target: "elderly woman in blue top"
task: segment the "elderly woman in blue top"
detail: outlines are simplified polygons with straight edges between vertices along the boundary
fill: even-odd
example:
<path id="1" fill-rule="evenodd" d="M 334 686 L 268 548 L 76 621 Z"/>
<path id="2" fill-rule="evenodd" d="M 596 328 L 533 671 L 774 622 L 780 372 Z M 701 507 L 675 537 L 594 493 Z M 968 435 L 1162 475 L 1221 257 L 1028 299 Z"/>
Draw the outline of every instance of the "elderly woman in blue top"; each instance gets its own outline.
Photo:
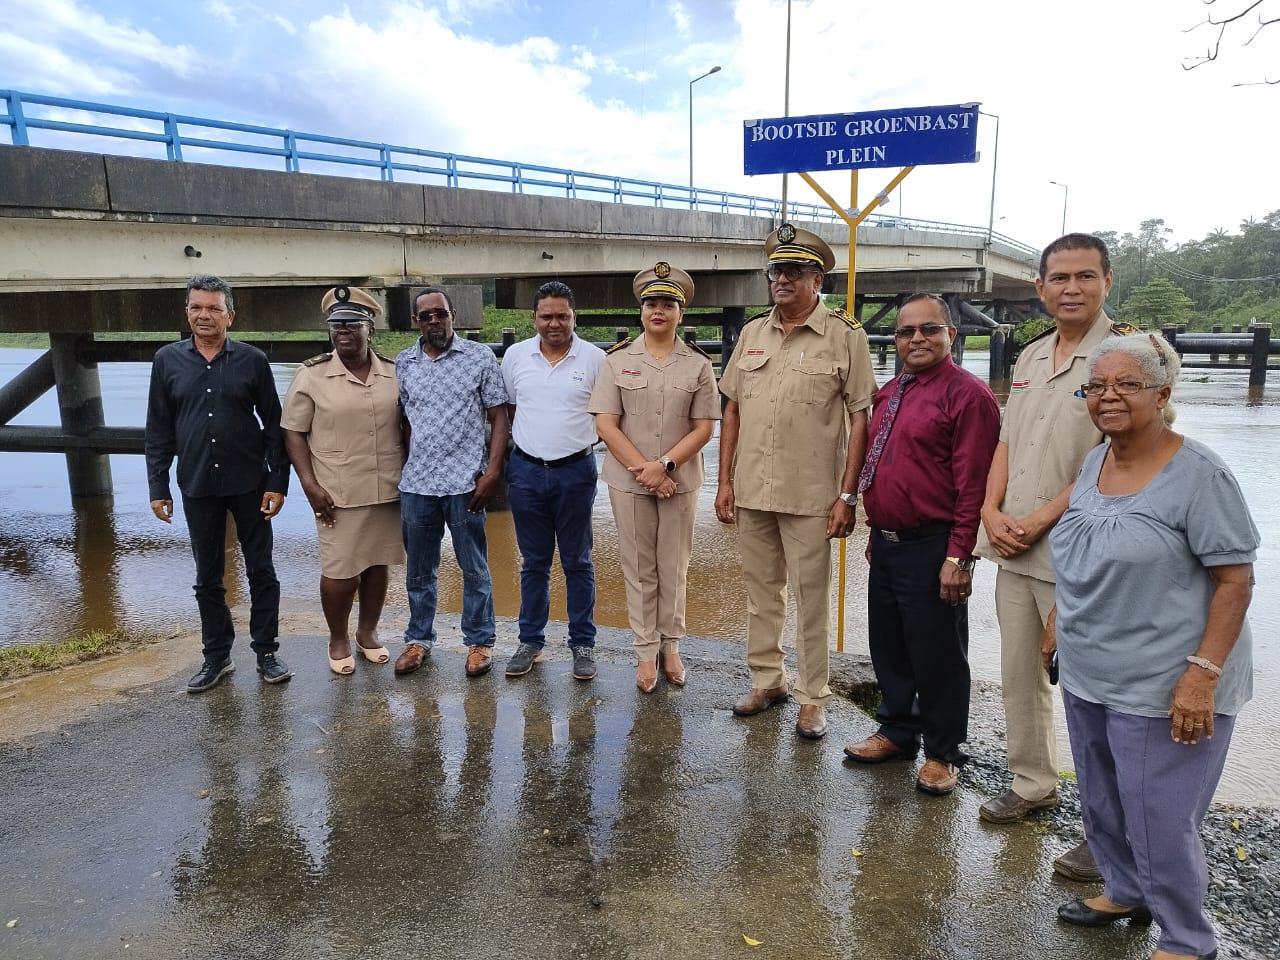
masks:
<path id="1" fill-rule="evenodd" d="M 1087 359 L 1088 380 L 1078 392 L 1106 441 L 1086 456 L 1065 514 L 1050 536 L 1056 578 L 1056 606 L 1041 646 L 1048 666 L 1056 644 L 1070 739 L 1076 766 L 1087 839 L 1105 881 L 1103 895 L 1062 905 L 1058 916 L 1076 925 L 1103 926 L 1124 918 L 1137 925 L 1158 921 L 1162 934 L 1152 960 L 1192 960 L 1217 956 L 1215 932 L 1204 907 L 1208 876 L 1198 830 L 1222 773 L 1235 716 L 1252 695 L 1251 639 L 1246 614 L 1259 535 L 1233 474 L 1211 449 L 1170 429 L 1179 359 L 1169 344 L 1153 335 L 1137 334 L 1103 341 Z"/>

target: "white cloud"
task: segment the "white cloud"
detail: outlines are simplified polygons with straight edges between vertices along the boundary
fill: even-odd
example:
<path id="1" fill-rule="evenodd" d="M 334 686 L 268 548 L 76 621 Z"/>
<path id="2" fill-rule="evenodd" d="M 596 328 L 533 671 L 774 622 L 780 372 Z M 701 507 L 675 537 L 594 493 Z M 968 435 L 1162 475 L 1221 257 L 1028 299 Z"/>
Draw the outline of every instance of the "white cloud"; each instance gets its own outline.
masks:
<path id="1" fill-rule="evenodd" d="M 673 0 L 667 4 L 667 12 L 678 34 L 684 37 L 689 37 L 691 25 L 690 17 L 680 0 Z"/>
<path id="2" fill-rule="evenodd" d="M 211 15 L 216 19 L 231 27 L 235 27 L 239 25 L 239 20 L 229 4 L 222 0 L 209 0 L 206 4 L 206 8 Z"/>
<path id="3" fill-rule="evenodd" d="M 9 22 L 23 24 L 24 30 L 40 39 L 46 39 L 62 48 L 81 45 L 116 56 L 162 65 L 180 76 L 186 75 L 187 65 L 194 57 L 194 52 L 186 45 L 165 43 L 149 31 L 134 27 L 125 22 L 111 20 L 89 7 L 83 6 L 73 0 L 10 0 Z"/>
<path id="4" fill-rule="evenodd" d="M 271 20 L 279 27 L 291 36 L 297 34 L 297 27 L 288 19 L 279 15 L 272 15 Z"/>

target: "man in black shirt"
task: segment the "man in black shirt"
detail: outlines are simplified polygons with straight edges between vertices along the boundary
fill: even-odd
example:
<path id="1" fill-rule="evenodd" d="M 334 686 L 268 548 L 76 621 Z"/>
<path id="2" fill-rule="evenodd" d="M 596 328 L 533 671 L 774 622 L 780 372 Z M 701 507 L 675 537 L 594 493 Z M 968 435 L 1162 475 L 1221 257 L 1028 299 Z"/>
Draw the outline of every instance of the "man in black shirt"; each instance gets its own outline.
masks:
<path id="1" fill-rule="evenodd" d="M 215 276 L 194 276 L 187 285 L 186 316 L 193 337 L 160 348 L 153 361 L 145 436 L 145 447 L 151 507 L 157 518 L 169 524 L 174 513 L 168 473 L 176 453 L 178 481 L 197 571 L 195 590 L 202 626 L 204 664 L 187 685 L 192 694 L 211 688 L 235 669 L 230 654 L 235 633 L 223 586 L 227 513 L 232 514 L 243 553 L 251 597 L 250 631 L 259 674 L 266 683 L 284 683 L 293 675 L 276 655 L 280 590 L 272 560 L 272 529 L 269 521 L 283 508 L 290 470 L 280 430 L 281 405 L 265 353 L 252 346 L 230 340 L 226 335 L 235 317 L 231 287 Z"/>

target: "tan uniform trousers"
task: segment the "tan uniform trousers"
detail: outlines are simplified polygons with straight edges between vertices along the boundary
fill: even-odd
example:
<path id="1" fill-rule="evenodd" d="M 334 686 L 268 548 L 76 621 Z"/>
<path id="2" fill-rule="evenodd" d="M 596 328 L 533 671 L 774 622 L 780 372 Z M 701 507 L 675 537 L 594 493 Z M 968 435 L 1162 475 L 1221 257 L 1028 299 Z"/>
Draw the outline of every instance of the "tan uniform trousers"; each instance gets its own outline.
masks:
<path id="1" fill-rule="evenodd" d="M 1040 656 L 1040 641 L 1044 625 L 1054 604 L 1054 583 L 1000 568 L 997 575 L 995 594 L 1001 641 L 1001 667 L 1009 768 L 1014 775 L 1012 788 L 1024 800 L 1039 800 L 1051 793 L 1058 784 L 1058 766 L 1051 686 Z"/>
<path id="2" fill-rule="evenodd" d="M 610 487 L 609 495 L 618 530 L 620 560 L 624 576 L 629 624 L 634 634 L 634 642 L 639 662 L 654 662 L 660 649 L 678 650 L 678 642 L 685 634 L 687 576 L 692 549 L 697 492 L 680 493 L 666 499 L 616 490 Z"/>
<path id="3" fill-rule="evenodd" d="M 829 609 L 831 586 L 831 548 L 826 536 L 827 518 L 736 508 L 736 517 L 748 599 L 748 661 L 754 689 L 778 688 L 787 682 L 782 641 L 788 588 L 795 597 L 797 609 L 796 653 L 798 677 L 792 693 L 800 704 L 825 704 L 832 696 L 829 686 Z"/>

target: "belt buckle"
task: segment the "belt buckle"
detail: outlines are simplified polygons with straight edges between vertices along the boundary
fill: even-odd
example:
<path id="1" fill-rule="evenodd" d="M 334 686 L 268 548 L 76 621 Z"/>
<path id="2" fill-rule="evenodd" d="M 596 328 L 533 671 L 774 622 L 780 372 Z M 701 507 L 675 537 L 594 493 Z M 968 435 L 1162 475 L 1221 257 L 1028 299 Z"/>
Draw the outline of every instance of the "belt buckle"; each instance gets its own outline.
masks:
<path id="1" fill-rule="evenodd" d="M 900 537 L 896 531 L 885 530 L 881 530 L 881 535 L 890 542 L 896 543 L 900 542 Z"/>

